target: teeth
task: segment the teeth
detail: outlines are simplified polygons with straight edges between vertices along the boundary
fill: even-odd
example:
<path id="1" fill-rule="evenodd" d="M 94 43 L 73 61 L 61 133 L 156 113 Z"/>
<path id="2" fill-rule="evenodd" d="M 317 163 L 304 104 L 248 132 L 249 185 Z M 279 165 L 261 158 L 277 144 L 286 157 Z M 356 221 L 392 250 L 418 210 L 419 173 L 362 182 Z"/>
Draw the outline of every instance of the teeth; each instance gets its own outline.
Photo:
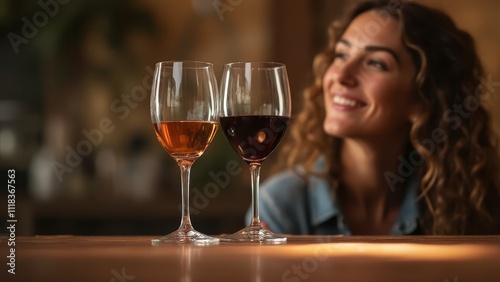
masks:
<path id="1" fill-rule="evenodd" d="M 333 99 L 333 103 L 344 106 L 353 107 L 355 107 L 357 104 L 357 102 L 353 100 L 347 99 L 343 97 L 339 96 L 334 96 Z"/>

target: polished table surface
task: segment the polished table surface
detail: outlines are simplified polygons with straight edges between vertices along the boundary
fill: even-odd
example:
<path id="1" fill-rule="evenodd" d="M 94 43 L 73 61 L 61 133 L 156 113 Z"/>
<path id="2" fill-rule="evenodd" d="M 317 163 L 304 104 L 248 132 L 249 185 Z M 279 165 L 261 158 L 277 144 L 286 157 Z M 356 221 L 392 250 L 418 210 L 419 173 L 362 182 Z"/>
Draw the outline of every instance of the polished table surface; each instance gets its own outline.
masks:
<path id="1" fill-rule="evenodd" d="M 422 236 L 390 237 L 290 236 L 286 244 L 278 245 L 226 243 L 211 246 L 177 245 L 152 246 L 149 241 L 154 237 L 114 237 L 56 236 L 15 237 L 16 275 L 9 274 L 3 263 L 0 281 L 100 281 L 104 282 L 143 281 L 339 281 L 429 281 L 437 282 L 500 281 L 500 236 Z M 6 261 L 7 237 L 0 237 L 2 256 Z"/>

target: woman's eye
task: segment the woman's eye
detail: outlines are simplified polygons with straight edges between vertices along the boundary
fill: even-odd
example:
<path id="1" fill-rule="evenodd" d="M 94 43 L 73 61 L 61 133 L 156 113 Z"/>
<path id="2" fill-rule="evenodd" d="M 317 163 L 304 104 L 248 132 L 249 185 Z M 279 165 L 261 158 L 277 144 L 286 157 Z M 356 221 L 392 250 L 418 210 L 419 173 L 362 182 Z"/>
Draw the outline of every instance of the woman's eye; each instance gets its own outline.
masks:
<path id="1" fill-rule="evenodd" d="M 382 70 L 387 70 L 387 65 L 384 63 L 380 61 L 376 60 L 369 60 L 368 63 L 368 65 L 375 67 Z"/>
<path id="2" fill-rule="evenodd" d="M 336 52 L 334 55 L 334 59 L 345 59 L 347 57 L 345 53 L 340 52 Z"/>

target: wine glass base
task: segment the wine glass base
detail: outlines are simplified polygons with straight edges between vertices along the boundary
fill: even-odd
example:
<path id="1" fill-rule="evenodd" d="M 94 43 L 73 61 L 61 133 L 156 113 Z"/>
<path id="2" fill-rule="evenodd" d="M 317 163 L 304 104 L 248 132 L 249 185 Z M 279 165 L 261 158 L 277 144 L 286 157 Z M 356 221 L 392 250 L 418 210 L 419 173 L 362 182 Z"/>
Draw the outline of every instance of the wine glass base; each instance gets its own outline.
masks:
<path id="1" fill-rule="evenodd" d="M 187 244 L 202 245 L 219 244 L 219 238 L 212 237 L 192 229 L 190 230 L 184 230 L 178 229 L 178 230 L 159 238 L 151 240 L 152 245 L 173 244 Z"/>
<path id="2" fill-rule="evenodd" d="M 286 243 L 287 238 L 284 236 L 276 234 L 266 229 L 259 225 L 255 226 L 251 225 L 233 234 L 231 234 L 220 237 L 221 242 L 253 242 L 273 244 L 281 244 Z"/>

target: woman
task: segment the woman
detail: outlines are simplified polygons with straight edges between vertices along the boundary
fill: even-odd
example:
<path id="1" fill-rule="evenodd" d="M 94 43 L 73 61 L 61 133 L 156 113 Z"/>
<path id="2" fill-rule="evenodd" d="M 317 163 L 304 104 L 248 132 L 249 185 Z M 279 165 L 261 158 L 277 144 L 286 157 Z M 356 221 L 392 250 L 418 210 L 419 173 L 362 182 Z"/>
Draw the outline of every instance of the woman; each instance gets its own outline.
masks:
<path id="1" fill-rule="evenodd" d="M 499 232 L 499 201 L 498 157 L 495 138 L 490 125 L 490 116 L 480 102 L 489 97 L 487 82 L 471 36 L 456 27 L 452 20 L 442 12 L 412 2 L 368 1 L 357 5 L 344 24 L 333 24 L 328 49 L 316 56 L 313 68 L 316 80 L 304 93 L 304 105 L 291 128 L 292 140 L 282 148 L 289 169 L 269 179 L 262 185 L 260 203 L 261 219 L 273 232 L 295 234 L 391 235 L 418 234 L 491 234 Z"/>

